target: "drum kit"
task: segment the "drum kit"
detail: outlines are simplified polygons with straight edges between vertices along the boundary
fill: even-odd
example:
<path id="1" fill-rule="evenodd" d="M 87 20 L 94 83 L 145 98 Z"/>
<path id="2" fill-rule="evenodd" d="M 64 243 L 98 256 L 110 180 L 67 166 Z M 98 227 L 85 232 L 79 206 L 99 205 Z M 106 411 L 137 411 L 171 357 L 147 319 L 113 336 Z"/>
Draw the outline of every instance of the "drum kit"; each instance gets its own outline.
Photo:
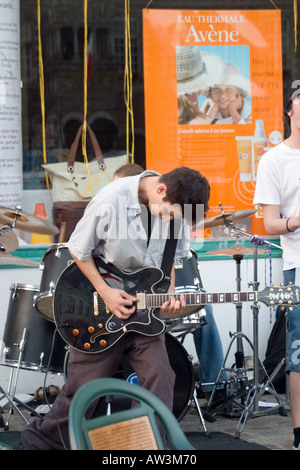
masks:
<path id="1" fill-rule="evenodd" d="M 40 286 L 21 284 L 12 284 L 3 340 L 4 348 L 0 357 L 0 365 L 8 366 L 15 370 L 24 369 L 34 371 L 66 374 L 68 347 L 59 335 L 55 336 L 55 326 L 53 312 L 53 301 L 56 282 L 63 271 L 72 260 L 66 244 L 54 244 L 46 250 L 40 263 L 11 255 L 18 247 L 18 239 L 13 229 L 37 233 L 54 235 L 58 233 L 58 229 L 47 221 L 23 212 L 20 207 L 13 209 L 0 207 L 0 223 L 4 224 L 0 231 L 0 264 L 9 264 L 39 267 L 42 271 Z M 196 313 L 174 320 L 166 320 L 166 345 L 169 358 L 176 375 L 173 411 L 178 420 L 182 419 L 192 402 L 196 406 L 205 434 L 207 432 L 201 410 L 198 404 L 194 371 L 191 358 L 184 347 L 183 342 L 187 334 L 206 324 L 205 311 L 203 308 Z M 197 254 L 192 251 L 190 258 L 175 259 L 176 279 L 176 292 L 189 292 L 203 289 L 198 267 Z M 223 250 L 214 250 L 213 255 L 227 255 L 233 257 L 237 265 L 237 289 L 240 290 L 240 263 L 245 254 L 254 254 L 256 264 L 258 250 L 257 246 L 263 242 L 251 236 L 253 249 L 239 245 Z M 253 214 L 253 209 L 222 214 L 204 221 L 205 228 L 215 227 L 223 224 L 239 233 L 246 233 L 233 226 L 234 222 Z M 243 354 L 241 324 L 241 306 L 237 304 L 237 332 L 234 337 L 238 342 L 236 358 L 239 372 L 243 365 Z M 15 397 L 16 380 L 14 390 L 5 392 L 0 385 L 0 390 L 22 417 L 27 422 L 17 405 L 25 405 L 30 411 L 34 411 Z M 257 387 L 258 379 L 257 332 L 254 328 L 254 382 Z M 121 362 L 119 372 L 126 381 L 133 371 L 128 371 L 128 365 Z M 258 310 L 255 304 L 253 310 L 256 323 Z M 255 276 L 253 285 L 256 290 L 258 284 Z"/>
<path id="2" fill-rule="evenodd" d="M 65 344 L 59 336 L 54 337 L 55 325 L 49 322 L 38 314 L 34 304 L 36 296 L 40 293 L 39 287 L 27 284 L 13 284 L 10 288 L 10 296 L 0 356 L 0 365 L 12 367 L 7 393 L 1 386 L 0 391 L 11 405 L 11 411 L 4 429 L 8 429 L 8 423 L 13 406 L 27 423 L 27 421 L 17 405 L 21 405 L 35 413 L 32 409 L 18 399 L 15 394 L 19 371 L 21 369 L 44 372 L 48 370 L 54 373 L 63 373 L 65 357 Z M 23 267 L 39 267 L 40 263 L 33 260 L 19 257 L 11 254 L 19 248 L 19 241 L 14 229 L 26 232 L 54 235 L 58 233 L 58 228 L 45 220 L 25 212 L 18 206 L 14 209 L 0 206 L 0 222 L 2 226 L 0 230 L 0 264 L 13 265 Z M 14 371 L 17 371 L 14 385 L 12 384 Z M 53 345 L 50 338 L 54 338 Z"/>

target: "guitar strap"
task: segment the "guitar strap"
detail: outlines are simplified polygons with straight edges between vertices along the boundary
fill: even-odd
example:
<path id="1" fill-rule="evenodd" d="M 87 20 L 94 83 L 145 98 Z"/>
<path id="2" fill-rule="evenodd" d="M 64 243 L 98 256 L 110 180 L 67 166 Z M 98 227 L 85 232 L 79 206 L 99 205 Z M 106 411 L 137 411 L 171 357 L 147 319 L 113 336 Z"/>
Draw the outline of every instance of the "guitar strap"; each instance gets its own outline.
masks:
<path id="1" fill-rule="evenodd" d="M 175 225 L 174 219 L 170 221 L 170 235 L 166 242 L 162 260 L 161 269 L 165 275 L 165 280 L 162 284 L 164 287 L 164 289 L 168 288 L 170 284 L 171 274 L 172 268 L 174 261 L 175 254 L 180 227 L 180 223 Z"/>

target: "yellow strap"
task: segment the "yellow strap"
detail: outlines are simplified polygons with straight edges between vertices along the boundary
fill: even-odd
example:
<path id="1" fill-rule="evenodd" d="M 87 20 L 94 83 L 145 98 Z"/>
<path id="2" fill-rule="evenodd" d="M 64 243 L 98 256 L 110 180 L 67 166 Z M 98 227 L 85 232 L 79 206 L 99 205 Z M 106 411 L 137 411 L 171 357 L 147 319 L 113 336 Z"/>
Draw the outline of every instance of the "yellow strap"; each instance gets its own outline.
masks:
<path id="1" fill-rule="evenodd" d="M 275 4 L 273 0 L 270 0 L 271 3 L 277 10 L 278 8 Z"/>
<path id="2" fill-rule="evenodd" d="M 84 78 L 83 82 L 84 86 L 84 116 L 82 132 L 82 152 L 84 157 L 84 161 L 86 165 L 87 172 L 90 186 L 91 197 L 95 196 L 94 195 L 92 189 L 91 179 L 90 174 L 87 155 L 86 140 L 87 123 L 86 119 L 87 115 L 87 30 L 88 32 L 87 20 L 88 0 L 84 0 Z"/>
<path id="3" fill-rule="evenodd" d="M 46 139 L 45 122 L 45 105 L 44 84 L 43 61 L 42 52 L 41 31 L 40 8 L 40 0 L 37 0 L 37 5 L 38 13 L 37 17 L 38 23 L 38 46 L 39 68 L 39 73 L 40 95 L 41 105 L 42 125 L 42 129 L 43 151 L 43 161 L 45 165 L 47 162 Z M 47 190 L 50 187 L 48 173 L 45 173 L 46 182 Z"/>
<path id="4" fill-rule="evenodd" d="M 294 31 L 295 45 L 294 50 L 296 53 L 297 49 L 297 0 L 295 0 L 293 1 L 294 17 Z"/>
<path id="5" fill-rule="evenodd" d="M 129 138 L 130 134 L 129 132 L 131 123 L 132 143 L 131 153 L 132 157 L 132 162 L 134 162 L 134 119 L 132 99 L 132 66 L 131 47 L 130 24 L 130 0 L 125 0 L 125 60 L 124 83 L 124 98 L 126 106 L 126 140 L 127 160 L 128 163 L 129 159 Z"/>

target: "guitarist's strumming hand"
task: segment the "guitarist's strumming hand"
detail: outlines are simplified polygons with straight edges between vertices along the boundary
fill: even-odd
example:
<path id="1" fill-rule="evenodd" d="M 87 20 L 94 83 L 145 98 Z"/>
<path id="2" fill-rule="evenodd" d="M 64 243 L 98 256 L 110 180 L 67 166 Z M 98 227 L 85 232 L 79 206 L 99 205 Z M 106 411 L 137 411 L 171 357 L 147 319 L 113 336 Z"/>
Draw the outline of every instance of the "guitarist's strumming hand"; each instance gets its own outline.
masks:
<path id="1" fill-rule="evenodd" d="M 106 305 L 107 313 L 112 313 L 118 318 L 123 320 L 127 320 L 136 310 L 135 303 L 138 300 L 133 296 L 127 293 L 123 290 L 117 289 L 112 288 L 108 286 L 104 286 L 101 290 L 101 293 L 99 293 Z"/>
<path id="2" fill-rule="evenodd" d="M 100 296 L 106 305 L 107 313 L 112 313 L 120 319 L 127 320 L 131 314 L 135 312 L 135 303 L 137 299 L 123 290 L 110 287 L 103 279 L 98 270 L 92 257 L 88 260 L 84 261 L 80 261 L 70 252 L 79 268 L 85 275 L 93 285 Z"/>

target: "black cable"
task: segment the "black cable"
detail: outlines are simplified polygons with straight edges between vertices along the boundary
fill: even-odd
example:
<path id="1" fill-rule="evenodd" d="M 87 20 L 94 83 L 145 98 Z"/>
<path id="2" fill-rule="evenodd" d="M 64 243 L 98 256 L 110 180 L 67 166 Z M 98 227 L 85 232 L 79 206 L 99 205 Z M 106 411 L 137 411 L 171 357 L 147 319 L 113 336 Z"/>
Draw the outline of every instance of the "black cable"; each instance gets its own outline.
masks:
<path id="1" fill-rule="evenodd" d="M 56 415 L 54 411 L 50 405 L 47 395 L 47 390 L 46 383 L 48 374 L 50 370 L 50 368 L 54 347 L 55 342 L 56 334 L 58 331 L 56 327 L 53 334 L 51 349 L 46 371 L 45 374 L 43 387 L 43 391 L 46 403 L 49 407 L 51 412 L 53 415 L 56 422 L 57 428 L 62 445 L 64 449 L 64 450 L 68 450 L 63 438 L 60 425 Z"/>

